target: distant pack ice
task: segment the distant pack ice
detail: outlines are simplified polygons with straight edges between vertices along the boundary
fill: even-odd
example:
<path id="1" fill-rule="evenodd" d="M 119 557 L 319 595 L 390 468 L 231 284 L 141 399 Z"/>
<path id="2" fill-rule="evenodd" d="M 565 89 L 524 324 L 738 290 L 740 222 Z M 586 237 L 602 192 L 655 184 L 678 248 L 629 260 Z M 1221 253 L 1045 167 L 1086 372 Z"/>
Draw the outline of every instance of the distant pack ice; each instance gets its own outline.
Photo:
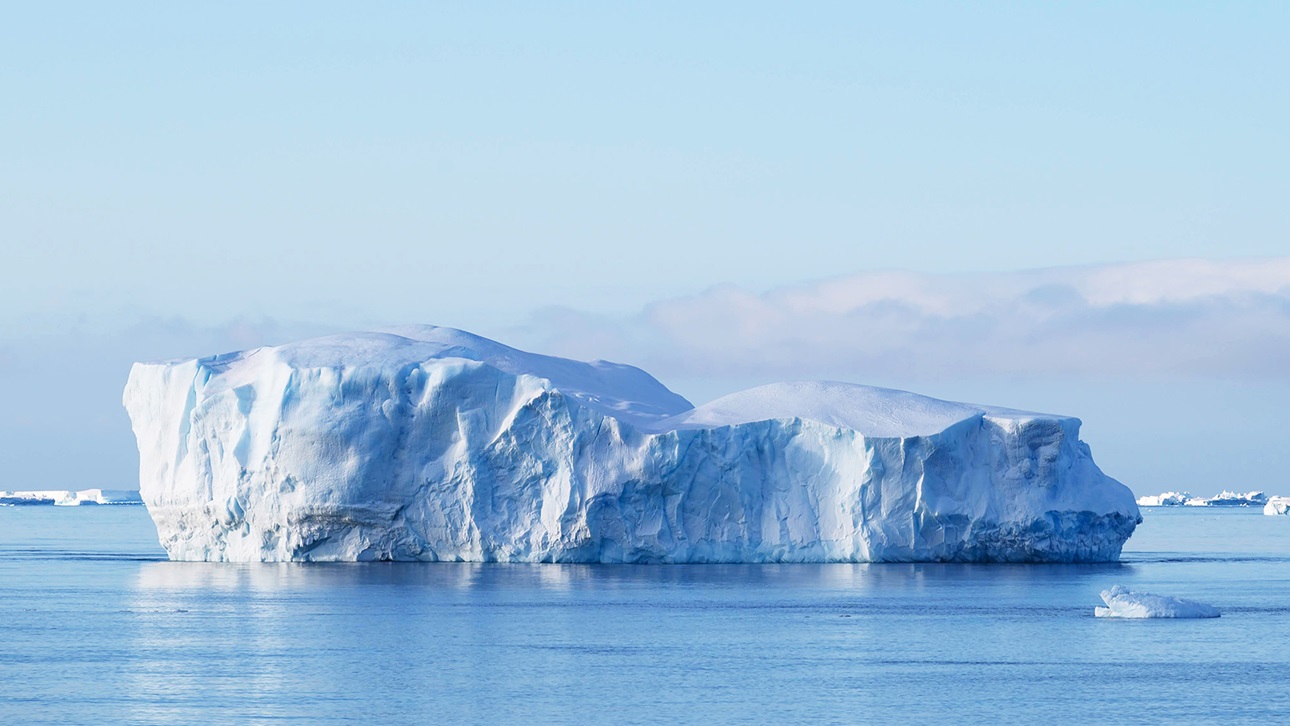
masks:
<path id="1" fill-rule="evenodd" d="M 1149 495 L 1138 497 L 1136 501 L 1139 506 L 1150 507 L 1167 506 L 1212 507 L 1236 507 L 1263 506 L 1268 500 L 1263 491 L 1237 492 L 1225 490 L 1219 494 L 1212 497 L 1194 497 L 1188 492 L 1167 492 L 1157 495 Z"/>
<path id="2" fill-rule="evenodd" d="M 61 506 L 105 505 L 137 505 L 142 503 L 138 492 L 134 490 L 90 489 L 86 490 L 44 490 L 22 491 L 0 491 L 0 506 L 52 505 Z"/>
<path id="3" fill-rule="evenodd" d="M 1100 472 L 1079 436 L 1079 419 L 947 402 L 900 391 L 829 382 L 782 383 L 744 391 L 696 408 L 639 368 L 601 361 L 586 363 L 528 353 L 458 330 L 410 325 L 191 360 L 135 364 L 123 395 L 141 453 L 140 491 L 172 560 L 279 561 L 396 560 L 554 562 L 867 562 L 871 561 L 1082 562 L 1115 560 L 1140 519 L 1131 490 Z"/>

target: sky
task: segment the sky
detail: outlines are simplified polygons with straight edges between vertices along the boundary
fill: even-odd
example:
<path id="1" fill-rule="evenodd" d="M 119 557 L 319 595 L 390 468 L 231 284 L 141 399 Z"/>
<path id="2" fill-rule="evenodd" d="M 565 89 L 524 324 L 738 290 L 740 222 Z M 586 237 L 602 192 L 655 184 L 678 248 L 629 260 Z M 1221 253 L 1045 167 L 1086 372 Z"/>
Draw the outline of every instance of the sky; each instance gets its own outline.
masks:
<path id="1" fill-rule="evenodd" d="M 767 380 L 825 377 L 906 388 L 938 396 L 1078 415 L 1099 464 L 1136 490 L 1263 488 L 1290 495 L 1281 413 L 1290 405 L 1290 178 L 1288 5 L 1273 3 L 848 3 L 454 4 L 228 3 L 217 5 L 158 3 L 14 3 L 0 24 L 0 390 L 0 488 L 133 486 L 138 462 L 119 396 L 131 361 L 215 353 L 329 332 L 418 321 L 459 327 L 541 352 L 640 364 L 696 403 Z"/>

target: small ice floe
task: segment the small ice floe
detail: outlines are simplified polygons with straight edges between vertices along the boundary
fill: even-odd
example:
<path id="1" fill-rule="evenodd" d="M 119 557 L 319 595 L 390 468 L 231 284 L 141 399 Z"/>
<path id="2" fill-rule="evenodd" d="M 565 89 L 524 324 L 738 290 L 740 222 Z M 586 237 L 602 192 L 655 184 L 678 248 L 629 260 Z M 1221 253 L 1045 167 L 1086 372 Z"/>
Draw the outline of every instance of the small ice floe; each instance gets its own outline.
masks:
<path id="1" fill-rule="evenodd" d="M 1290 515 L 1290 497 L 1271 497 L 1268 501 L 1263 510 L 1264 515 Z"/>
<path id="2" fill-rule="evenodd" d="M 1142 496 L 1137 498 L 1137 504 L 1144 507 L 1167 506 L 1178 506 L 1186 504 L 1191 498 L 1190 492 L 1165 492 L 1158 495 L 1152 495 Z"/>
<path id="3" fill-rule="evenodd" d="M 1220 616 L 1218 609 L 1206 604 L 1162 595 L 1134 592 L 1120 584 L 1099 593 L 1107 606 L 1095 608 L 1095 617 L 1120 618 L 1216 618 Z"/>

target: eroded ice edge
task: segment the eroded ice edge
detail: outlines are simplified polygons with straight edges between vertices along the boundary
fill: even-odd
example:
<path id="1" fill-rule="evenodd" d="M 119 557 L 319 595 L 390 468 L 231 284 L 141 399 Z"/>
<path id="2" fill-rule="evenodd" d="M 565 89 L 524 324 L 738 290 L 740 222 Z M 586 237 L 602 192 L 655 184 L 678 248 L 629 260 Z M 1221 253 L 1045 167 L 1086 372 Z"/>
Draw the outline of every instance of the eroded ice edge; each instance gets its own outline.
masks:
<path id="1" fill-rule="evenodd" d="M 1147 618 L 1216 618 L 1220 616 L 1219 610 L 1207 604 L 1178 598 L 1147 593 L 1134 592 L 1120 584 L 1099 593 L 1107 607 L 1095 607 L 1095 617 L 1142 619 Z"/>
<path id="2" fill-rule="evenodd" d="M 141 453 L 141 493 L 171 559 L 250 561 L 395 559 L 402 560 L 565 562 L 863 562 L 868 561 L 1079 562 L 1115 560 L 1141 517 L 1130 490 L 1098 470 L 1073 418 L 942 401 L 901 391 L 830 382 L 782 383 L 744 391 L 696 408 L 638 368 L 601 361 L 586 363 L 529 354 L 462 331 L 428 326 L 335 336 L 213 357 L 134 365 L 123 396 Z"/>

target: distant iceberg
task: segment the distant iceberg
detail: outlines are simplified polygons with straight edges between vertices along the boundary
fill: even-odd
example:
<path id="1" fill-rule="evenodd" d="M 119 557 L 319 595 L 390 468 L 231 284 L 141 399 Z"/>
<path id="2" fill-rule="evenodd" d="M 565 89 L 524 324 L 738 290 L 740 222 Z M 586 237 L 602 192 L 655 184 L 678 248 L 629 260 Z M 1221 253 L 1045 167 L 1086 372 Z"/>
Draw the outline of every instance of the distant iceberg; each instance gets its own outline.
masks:
<path id="1" fill-rule="evenodd" d="M 1079 437 L 1079 419 L 942 401 L 901 391 L 825 381 L 775 384 L 737 393 L 696 408 L 639 368 L 601 361 L 586 363 L 527 353 L 463 331 L 410 325 L 211 357 L 134 365 L 123 398 L 139 445 L 141 493 L 171 559 L 242 561 L 385 560 L 632 563 L 961 561 L 1082 562 L 1115 560 L 1141 517 L 1128 488 L 1102 473 Z"/>
<path id="2" fill-rule="evenodd" d="M 1242 493 L 1225 490 L 1219 494 L 1208 498 L 1191 496 L 1189 492 L 1167 492 L 1157 495 L 1142 496 L 1137 498 L 1137 504 L 1142 507 L 1175 506 L 1205 507 L 1214 506 L 1262 506 L 1268 501 L 1265 493 L 1261 491 L 1253 491 Z"/>
<path id="3" fill-rule="evenodd" d="M 65 506 L 98 505 L 137 505 L 142 504 L 139 492 L 135 490 L 89 489 L 80 491 L 64 490 L 0 491 L 0 506 L 21 506 L 42 505 Z"/>
<path id="4" fill-rule="evenodd" d="M 1261 491 L 1252 491 L 1245 493 L 1241 493 L 1223 490 L 1219 495 L 1208 498 L 1192 498 L 1185 501 L 1185 506 L 1262 506 L 1268 501 L 1265 493 Z"/>
<path id="5" fill-rule="evenodd" d="M 1146 593 L 1134 592 L 1123 586 L 1117 585 L 1099 594 L 1107 606 L 1095 608 L 1095 616 L 1109 618 L 1216 618 L 1220 616 L 1218 609 L 1206 604 L 1177 598 Z"/>
<path id="6" fill-rule="evenodd" d="M 1271 497 L 1268 501 L 1263 510 L 1264 515 L 1290 515 L 1290 497 Z"/>
<path id="7" fill-rule="evenodd" d="M 1162 506 L 1179 506 L 1184 504 L 1191 499 L 1190 494 L 1186 492 L 1165 492 L 1158 495 L 1150 495 L 1138 497 L 1137 502 L 1139 506 L 1149 507 Z"/>

